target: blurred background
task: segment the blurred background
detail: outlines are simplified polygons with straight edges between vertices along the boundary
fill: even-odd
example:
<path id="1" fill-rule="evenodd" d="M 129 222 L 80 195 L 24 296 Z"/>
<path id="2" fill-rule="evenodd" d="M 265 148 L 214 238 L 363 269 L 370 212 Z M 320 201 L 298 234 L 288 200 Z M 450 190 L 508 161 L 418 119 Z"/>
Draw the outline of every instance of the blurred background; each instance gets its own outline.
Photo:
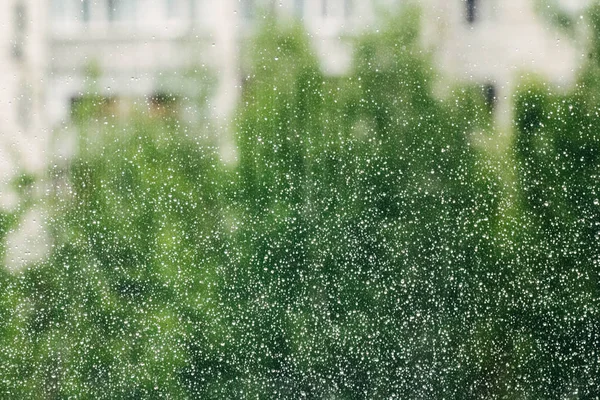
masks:
<path id="1" fill-rule="evenodd" d="M 264 22 L 267 15 L 282 23 L 300 23 L 306 31 L 324 73 L 329 76 L 343 76 L 349 73 L 354 52 L 352 39 L 366 32 L 374 32 L 396 16 L 400 7 L 416 3 L 422 10 L 422 44 L 425 51 L 431 52 L 441 88 L 456 81 L 474 82 L 486 86 L 490 97 L 499 102 L 500 114 L 508 113 L 508 102 L 503 100 L 513 91 L 515 84 L 524 73 L 535 72 L 557 85 L 573 85 L 575 72 L 585 57 L 586 32 L 579 20 L 588 1 L 498 1 L 468 0 L 444 1 L 426 0 L 415 2 L 396 0 L 227 0 L 216 2 L 196 0 L 8 0 L 2 4 L 2 86 L 6 94 L 2 103 L 2 174 L 5 179 L 15 164 L 37 171 L 49 162 L 52 132 L 71 121 L 73 107 L 92 93 L 107 101 L 107 112 L 127 113 L 133 103 L 147 103 L 149 108 L 172 97 L 185 118 L 197 120 L 208 116 L 222 126 L 229 125 L 249 74 L 249 40 Z M 209 95 L 204 110 L 197 110 L 196 97 Z"/>
<path id="2" fill-rule="evenodd" d="M 561 399 L 596 399 L 600 394 L 600 118 L 600 3 L 588 0 L 3 0 L 0 5 L 0 272 L 0 398 L 68 398 Z"/>

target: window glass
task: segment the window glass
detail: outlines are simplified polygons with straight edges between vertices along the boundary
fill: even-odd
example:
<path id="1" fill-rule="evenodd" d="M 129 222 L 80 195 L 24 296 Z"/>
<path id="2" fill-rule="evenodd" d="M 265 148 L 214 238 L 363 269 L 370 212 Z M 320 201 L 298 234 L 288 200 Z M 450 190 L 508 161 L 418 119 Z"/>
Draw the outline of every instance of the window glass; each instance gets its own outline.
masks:
<path id="1" fill-rule="evenodd" d="M 181 0 L 165 0 L 166 2 L 167 18 L 177 18 L 181 17 L 184 13 L 184 2 Z"/>
<path id="2" fill-rule="evenodd" d="M 62 19 L 66 14 L 68 9 L 66 4 L 67 0 L 51 0 L 50 2 L 50 6 L 51 16 L 56 19 Z"/>
<path id="3" fill-rule="evenodd" d="M 14 12 L 13 16 L 14 20 L 14 29 L 13 50 L 13 54 L 16 59 L 21 59 L 23 56 L 26 37 L 27 21 L 26 8 L 24 2 L 18 1 L 14 6 Z"/>
<path id="4" fill-rule="evenodd" d="M 305 1 L 303 0 L 293 0 L 294 2 L 294 12 L 296 17 L 299 18 L 303 18 L 305 10 Z"/>
<path id="5" fill-rule="evenodd" d="M 344 0 L 344 17 L 347 18 L 351 18 L 354 10 L 354 0 Z"/>
<path id="6" fill-rule="evenodd" d="M 244 19 L 248 20 L 252 20 L 254 18 L 256 11 L 256 7 L 255 0 L 238 0 L 241 4 L 242 15 Z"/>
<path id="7" fill-rule="evenodd" d="M 137 6 L 137 0 L 107 0 L 107 12 L 109 21 L 130 21 L 134 20 L 136 16 Z"/>
<path id="8" fill-rule="evenodd" d="M 0 0 L 0 399 L 356 399 L 479 400 L 505 399 L 598 400 L 600 389 L 600 1 L 403 0 Z"/>
<path id="9" fill-rule="evenodd" d="M 83 22 L 89 22 L 91 18 L 91 0 L 81 0 L 81 15 Z"/>

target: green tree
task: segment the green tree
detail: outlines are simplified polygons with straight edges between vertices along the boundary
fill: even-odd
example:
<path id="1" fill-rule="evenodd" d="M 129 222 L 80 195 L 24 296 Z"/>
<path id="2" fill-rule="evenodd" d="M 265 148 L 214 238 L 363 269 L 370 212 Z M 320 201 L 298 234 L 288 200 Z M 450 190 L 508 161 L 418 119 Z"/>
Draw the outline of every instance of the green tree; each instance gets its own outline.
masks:
<path id="1" fill-rule="evenodd" d="M 269 27 L 255 43 L 255 57 L 240 112 L 238 144 L 240 155 L 238 208 L 239 212 L 238 263 L 233 264 L 227 285 L 235 321 L 239 321 L 236 360 L 224 379 L 236 393 L 256 393 L 256 385 L 270 388 L 262 393 L 271 398 L 300 392 L 312 397 L 375 398 L 394 396 L 479 398 L 486 393 L 481 382 L 497 371 L 478 373 L 494 363 L 477 356 L 476 337 L 492 323 L 494 279 L 491 231 L 496 218 L 497 192 L 482 155 L 470 142 L 470 134 L 489 126 L 491 116 L 480 93 L 469 88 L 455 92 L 443 102 L 433 96 L 434 75 L 429 61 L 418 45 L 419 17 L 415 9 L 407 9 L 398 23 L 358 41 L 354 71 L 346 78 L 328 78 L 319 73 L 308 39 L 294 28 Z"/>
<path id="2" fill-rule="evenodd" d="M 222 243 L 220 198 L 222 170 L 214 151 L 209 145 L 196 142 L 187 137 L 184 129 L 173 121 L 139 120 L 122 126 L 118 123 L 97 133 L 98 137 L 84 135 L 80 155 L 69 164 L 65 191 L 55 201 L 51 229 L 55 249 L 47 260 L 24 273 L 21 287 L 32 309 L 26 321 L 25 338 L 31 338 L 28 344 L 32 357 L 23 378 L 35 382 L 29 396 L 37 398 L 123 398 L 188 397 L 194 371 L 190 369 L 192 356 L 195 351 L 214 355 L 223 340 L 219 320 L 210 316 L 218 311 L 217 287 Z"/>
<path id="3" fill-rule="evenodd" d="M 598 395 L 600 368 L 596 353 L 600 340 L 598 275 L 600 210 L 599 193 L 600 138 L 597 133 L 599 128 L 597 111 L 600 68 L 597 55 L 600 8 L 596 5 L 590 9 L 588 16 L 591 31 L 590 56 L 571 92 L 560 92 L 541 82 L 524 83 L 516 96 L 514 149 L 518 171 L 523 242 L 516 250 L 519 254 L 515 266 L 519 271 L 514 282 L 514 329 L 520 333 L 512 340 L 521 342 L 522 362 L 519 373 L 530 389 L 532 397 L 561 398 L 572 395 L 576 398 L 592 398 Z"/>

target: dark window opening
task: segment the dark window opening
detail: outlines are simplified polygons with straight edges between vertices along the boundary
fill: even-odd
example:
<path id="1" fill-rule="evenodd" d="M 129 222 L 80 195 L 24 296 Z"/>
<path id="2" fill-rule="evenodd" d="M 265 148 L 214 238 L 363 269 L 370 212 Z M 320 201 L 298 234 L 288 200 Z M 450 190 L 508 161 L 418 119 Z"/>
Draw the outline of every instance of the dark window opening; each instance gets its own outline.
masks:
<path id="1" fill-rule="evenodd" d="M 471 24 L 475 22 L 477 18 L 477 0 L 466 0 L 466 16 L 467 22 Z"/>
<path id="2" fill-rule="evenodd" d="M 488 83 L 483 86 L 483 91 L 484 97 L 486 104 L 490 110 L 491 111 L 492 111 L 496 108 L 497 100 L 497 91 L 496 86 L 492 83 Z"/>
<path id="3" fill-rule="evenodd" d="M 156 92 L 148 97 L 149 110 L 150 116 L 161 117 L 166 117 L 175 115 L 178 109 L 179 99 L 176 95 L 164 92 Z"/>

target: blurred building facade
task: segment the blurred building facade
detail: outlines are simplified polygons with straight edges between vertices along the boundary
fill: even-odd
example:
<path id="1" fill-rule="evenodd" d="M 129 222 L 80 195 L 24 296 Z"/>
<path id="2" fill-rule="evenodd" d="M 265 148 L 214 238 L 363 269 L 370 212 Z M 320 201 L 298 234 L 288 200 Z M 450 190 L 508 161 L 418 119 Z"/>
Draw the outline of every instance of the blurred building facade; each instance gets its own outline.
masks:
<path id="1" fill-rule="evenodd" d="M 51 0 L 49 39 L 50 60 L 48 89 L 50 96 L 48 110 L 51 121 L 68 120 L 70 107 L 79 97 L 91 92 L 113 99 L 126 98 L 157 98 L 175 93 L 182 96 L 193 96 L 196 88 L 192 78 L 201 74 L 206 69 L 218 72 L 219 91 L 211 104 L 217 112 L 226 114 L 235 103 L 228 98 L 235 97 L 235 93 L 228 93 L 225 88 L 235 87 L 236 73 L 235 22 L 231 19 L 235 15 L 235 2 L 231 0 L 214 1 L 182 0 Z"/>
<path id="2" fill-rule="evenodd" d="M 576 45 L 583 45 L 570 38 L 553 23 L 543 18 L 543 12 L 559 11 L 574 20 L 578 19 L 588 0 L 558 0 L 554 2 L 544 2 L 533 0 L 425 0 L 423 35 L 426 46 L 433 52 L 435 63 L 446 78 L 441 82 L 456 81 L 482 84 L 490 101 L 497 102 L 499 121 L 507 124 L 510 120 L 510 96 L 517 84 L 529 74 L 533 73 L 558 86 L 567 87 L 574 83 L 575 73 L 583 59 L 583 50 Z M 557 10 L 544 10 L 540 8 L 551 6 Z"/>
<path id="3" fill-rule="evenodd" d="M 45 168 L 52 157 L 66 155 L 63 142 L 56 149 L 51 142 L 51 133 L 64 122 L 68 125 L 73 109 L 83 97 L 91 95 L 110 100 L 109 112 L 120 112 L 132 102 L 150 108 L 175 96 L 186 99 L 206 98 L 206 116 L 226 126 L 241 94 L 244 70 L 242 63 L 243 46 L 265 14 L 272 14 L 285 21 L 301 21 L 309 34 L 324 71 L 331 75 L 344 75 L 351 63 L 352 49 L 348 39 L 368 29 L 377 29 L 380 15 L 396 13 L 393 9 L 411 0 L 3 0 L 0 4 L 0 140 L 0 208 L 14 206 L 17 200 L 10 183 L 22 171 L 39 172 Z M 510 121 L 510 93 L 523 74 L 532 71 L 559 85 L 570 85 L 583 52 L 553 27 L 541 20 L 534 6 L 537 0 L 419 0 L 424 15 L 423 38 L 444 78 L 439 82 L 464 81 L 484 85 L 490 101 L 497 102 L 499 120 Z M 42 210 L 32 209 L 20 228 L 9 239 L 9 267 L 17 270 L 48 249 L 48 242 L 42 222 L 45 218 Z M 571 13 L 577 14 L 587 0 L 558 0 Z M 199 105 L 191 101 L 188 115 L 192 118 L 201 114 Z M 222 144 L 231 145 L 226 139 Z"/>
<path id="4" fill-rule="evenodd" d="M 45 70 L 47 53 L 45 43 L 45 0 L 5 0 L 0 3 L 0 89 L 2 93 L 0 100 L 0 172 L 0 185 L 4 186 L 16 174 L 20 172 L 17 166 L 32 172 L 43 167 L 45 162 L 48 134 L 46 127 L 43 106 L 45 102 L 44 94 Z"/>
<path id="5" fill-rule="evenodd" d="M 70 106 L 83 94 L 91 90 L 107 97 L 146 97 L 163 93 L 192 96 L 199 83 L 193 81 L 194 71 L 202 73 L 206 70 L 214 72 L 214 96 L 209 97 L 209 107 L 215 117 L 225 119 L 230 115 L 239 96 L 242 77 L 240 48 L 265 14 L 272 14 L 280 18 L 301 20 L 313 39 L 314 48 L 321 57 L 325 71 L 331 74 L 341 74 L 347 69 L 351 58 L 351 50 L 342 38 L 354 34 L 375 21 L 376 8 L 387 9 L 399 0 L 218 0 L 50 0 L 49 52 L 48 111 L 50 121 L 55 122 L 68 119 Z M 89 68 L 96 68 L 100 73 L 97 83 L 89 73 Z"/>
<path id="6" fill-rule="evenodd" d="M 300 20 L 310 35 L 325 72 L 334 75 L 344 74 L 351 62 L 352 50 L 346 39 L 377 25 L 378 17 L 394 13 L 393 7 L 414 1 L 406 0 L 89 0 L 50 0 L 49 10 L 47 86 L 47 113 L 50 123 L 68 119 L 71 106 L 82 94 L 94 91 L 108 98 L 150 98 L 154 95 L 173 94 L 184 97 L 196 95 L 206 83 L 192 80 L 206 71 L 213 71 L 213 95 L 207 100 L 211 115 L 225 121 L 232 111 L 239 97 L 242 81 L 241 48 L 264 14 L 271 13 L 281 19 Z M 500 109 L 508 110 L 508 102 L 503 102 L 524 73 L 532 71 L 559 85 L 569 85 L 580 62 L 581 51 L 555 27 L 541 19 L 538 8 L 541 2 L 534 0 L 421 0 L 416 2 L 424 9 L 424 39 L 447 81 L 471 81 L 485 85 L 489 98 L 500 99 Z M 563 9 L 577 13 L 588 0 L 556 0 Z M 95 68 L 101 73 L 97 82 L 88 70 Z"/>
<path id="7" fill-rule="evenodd" d="M 270 13 L 281 19 L 301 21 L 308 32 L 326 73 L 338 76 L 348 70 L 353 52 L 347 38 L 369 29 L 375 29 L 381 16 L 394 13 L 393 8 L 412 0 L 36 0 L 5 0 L 0 3 L 0 84 L 5 94 L 0 101 L 0 120 L 3 140 L 0 144 L 0 172 L 13 167 L 20 156 L 24 163 L 41 164 L 49 130 L 70 119 L 72 106 L 82 97 L 91 93 L 113 100 L 132 99 L 152 107 L 152 103 L 173 95 L 190 99 L 211 90 L 213 94 L 207 97 L 207 113 L 226 124 L 238 100 L 243 80 L 242 47 L 264 15 Z M 526 71 L 533 71 L 560 85 L 570 84 L 581 58 L 581 51 L 558 30 L 541 20 L 535 7 L 537 0 L 420 0 L 424 17 L 424 40 L 446 80 L 472 81 L 486 86 L 489 98 L 507 98 L 515 84 Z M 587 0 L 561 0 L 565 9 L 578 13 Z M 499 107 L 507 115 L 508 101 L 500 101 Z M 192 109 L 190 117 L 199 113 Z"/>

